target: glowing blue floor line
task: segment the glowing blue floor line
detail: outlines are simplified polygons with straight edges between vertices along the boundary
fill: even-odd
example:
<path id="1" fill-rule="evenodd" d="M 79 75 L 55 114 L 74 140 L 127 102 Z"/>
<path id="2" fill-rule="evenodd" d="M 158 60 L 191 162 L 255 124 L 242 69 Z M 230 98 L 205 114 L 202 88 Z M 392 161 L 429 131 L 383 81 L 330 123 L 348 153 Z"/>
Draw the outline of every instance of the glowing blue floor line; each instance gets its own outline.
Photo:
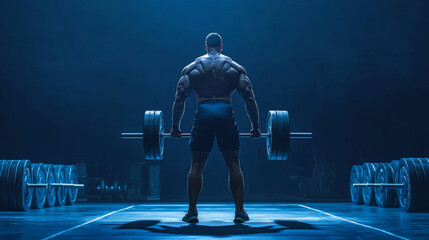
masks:
<path id="1" fill-rule="evenodd" d="M 133 205 L 119 210 L 114 211 L 99 217 L 81 224 L 71 228 L 65 230 L 52 235 L 42 239 L 42 240 L 46 240 L 51 239 L 66 232 L 73 230 L 88 224 L 96 221 L 103 218 L 116 213 L 129 209 L 135 206 Z"/>
<path id="2" fill-rule="evenodd" d="M 327 215 L 334 218 L 348 222 L 356 225 L 364 227 L 381 232 L 396 238 L 404 240 L 409 240 L 409 239 L 395 234 L 382 229 L 381 229 L 367 225 L 356 222 L 343 218 L 339 217 L 329 213 L 316 209 L 309 207 L 305 205 L 298 204 L 298 206 L 311 210 Z"/>

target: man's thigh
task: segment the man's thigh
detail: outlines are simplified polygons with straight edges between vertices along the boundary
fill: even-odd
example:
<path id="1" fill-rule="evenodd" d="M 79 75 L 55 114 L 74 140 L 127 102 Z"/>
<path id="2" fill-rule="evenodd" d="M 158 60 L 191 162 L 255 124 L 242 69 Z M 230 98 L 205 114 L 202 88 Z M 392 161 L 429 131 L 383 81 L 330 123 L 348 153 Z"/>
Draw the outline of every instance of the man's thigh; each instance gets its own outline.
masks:
<path id="1" fill-rule="evenodd" d="M 210 152 L 212 148 L 215 136 L 215 134 L 214 130 L 209 127 L 211 126 L 203 126 L 195 124 L 194 125 L 191 132 L 191 138 L 189 143 L 191 148 L 192 153 L 193 152 Z"/>
<path id="2" fill-rule="evenodd" d="M 222 126 L 216 129 L 216 137 L 219 148 L 222 152 L 238 151 L 240 146 L 239 133 L 238 127 L 237 124 L 233 118 L 229 123 Z"/>

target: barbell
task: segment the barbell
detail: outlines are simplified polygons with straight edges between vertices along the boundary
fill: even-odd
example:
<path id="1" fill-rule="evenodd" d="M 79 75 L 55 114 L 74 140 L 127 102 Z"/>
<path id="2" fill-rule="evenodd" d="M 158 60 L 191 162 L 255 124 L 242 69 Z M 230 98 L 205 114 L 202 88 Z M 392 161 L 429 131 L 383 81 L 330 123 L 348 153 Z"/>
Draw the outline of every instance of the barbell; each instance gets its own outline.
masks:
<path id="1" fill-rule="evenodd" d="M 352 202 L 356 204 L 377 205 L 380 207 L 393 207 L 398 204 L 402 211 L 410 212 L 415 211 L 424 211 L 429 210 L 429 158 L 403 158 L 399 160 L 395 160 L 390 163 L 366 163 L 362 166 L 353 165 L 350 180 L 350 189 Z"/>
<path id="2" fill-rule="evenodd" d="M 289 115 L 287 111 L 275 110 L 270 110 L 267 117 L 267 133 L 262 133 L 260 138 L 266 138 L 266 143 L 267 155 L 269 160 L 286 160 L 288 156 L 290 145 L 290 139 L 312 139 L 312 133 L 308 132 L 290 132 L 290 126 Z M 162 111 L 156 110 L 152 110 L 148 111 L 145 111 L 143 122 L 143 133 L 121 133 L 122 139 L 143 139 L 143 147 L 146 160 L 162 160 L 164 152 L 164 138 L 171 138 L 170 134 L 164 132 L 163 122 L 163 115 Z M 250 138 L 251 134 L 249 133 L 239 133 L 239 137 L 246 137 Z M 191 133 L 181 133 L 182 138 L 187 138 L 191 137 Z"/>
<path id="3" fill-rule="evenodd" d="M 61 172 L 61 169 L 67 169 L 63 165 L 33 164 L 28 160 L 0 160 L 0 207 L 3 209 L 25 211 L 31 208 L 43 208 L 43 206 L 53 206 L 57 200 L 57 205 L 60 205 L 66 202 L 67 194 L 66 194 L 69 189 L 83 188 L 84 184 L 71 183 L 67 183 L 68 179 L 65 170 L 62 178 L 57 178 L 58 174 L 55 172 Z M 75 202 L 77 196 L 74 199 Z"/>

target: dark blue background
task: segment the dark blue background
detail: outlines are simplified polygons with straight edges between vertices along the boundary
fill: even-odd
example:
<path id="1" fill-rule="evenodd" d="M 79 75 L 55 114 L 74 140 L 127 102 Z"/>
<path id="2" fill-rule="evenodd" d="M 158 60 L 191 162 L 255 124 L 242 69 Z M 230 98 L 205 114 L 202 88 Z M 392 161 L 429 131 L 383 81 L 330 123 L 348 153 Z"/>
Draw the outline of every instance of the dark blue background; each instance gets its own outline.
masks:
<path id="1" fill-rule="evenodd" d="M 224 52 L 245 67 L 253 83 L 261 113 L 262 126 L 268 109 L 284 109 L 290 111 L 292 131 L 313 131 L 315 137 L 311 142 L 294 141 L 288 162 L 266 161 L 264 140 L 243 140 L 241 144 L 241 158 L 246 181 L 246 192 L 248 200 L 275 200 L 297 195 L 299 183 L 311 181 L 315 188 L 337 197 L 347 196 L 348 176 L 352 164 L 388 161 L 402 157 L 427 155 L 429 148 L 428 105 L 429 50 L 427 1 L 368 0 L 352 1 L 247 1 L 49 1 L 1 1 L 0 6 L 0 158 L 18 159 L 25 158 L 37 162 L 68 163 L 87 162 L 93 175 L 127 175 L 130 164 L 143 160 L 142 143 L 121 140 L 119 134 L 124 131 L 140 131 L 144 110 L 159 109 L 164 111 L 167 131 L 171 120 L 171 108 L 176 84 L 182 68 L 204 52 L 204 37 L 211 32 L 219 32 L 224 38 Z M 167 140 L 162 172 L 163 199 L 186 200 L 186 178 L 190 157 L 187 141 Z M 206 167 L 202 200 L 232 200 L 227 185 L 227 170 L 216 146 Z M 241 100 L 235 95 L 233 105 L 241 131 L 248 131 L 250 126 Z M 196 97 L 190 96 L 182 126 L 183 131 L 190 131 Z"/>

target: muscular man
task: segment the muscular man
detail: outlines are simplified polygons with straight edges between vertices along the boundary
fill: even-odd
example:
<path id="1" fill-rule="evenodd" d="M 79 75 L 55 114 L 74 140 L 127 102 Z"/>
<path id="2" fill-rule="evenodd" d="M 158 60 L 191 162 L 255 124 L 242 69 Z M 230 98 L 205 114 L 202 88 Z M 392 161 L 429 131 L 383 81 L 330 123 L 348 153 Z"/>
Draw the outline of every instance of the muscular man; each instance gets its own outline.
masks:
<path id="1" fill-rule="evenodd" d="M 188 178 L 189 209 L 182 220 L 186 222 L 198 222 L 197 200 L 202 184 L 202 171 L 212 147 L 215 137 L 229 171 L 229 184 L 235 203 L 235 217 L 234 222 L 241 222 L 248 221 L 249 217 L 243 207 L 243 200 L 244 182 L 239 159 L 239 134 L 230 103 L 232 94 L 237 90 L 244 100 L 248 116 L 251 122 L 252 128 L 250 132 L 252 137 L 259 137 L 261 133 L 259 127 L 259 113 L 252 86 L 245 69 L 230 58 L 222 54 L 223 47 L 221 35 L 211 32 L 206 38 L 205 48 L 208 53 L 200 57 L 183 69 L 181 78 L 178 83 L 173 106 L 173 114 L 171 136 L 177 138 L 181 137 L 180 123 L 184 112 L 185 102 L 193 89 L 195 91 L 198 105 L 191 134 L 190 146 L 192 153 L 192 160 Z"/>

